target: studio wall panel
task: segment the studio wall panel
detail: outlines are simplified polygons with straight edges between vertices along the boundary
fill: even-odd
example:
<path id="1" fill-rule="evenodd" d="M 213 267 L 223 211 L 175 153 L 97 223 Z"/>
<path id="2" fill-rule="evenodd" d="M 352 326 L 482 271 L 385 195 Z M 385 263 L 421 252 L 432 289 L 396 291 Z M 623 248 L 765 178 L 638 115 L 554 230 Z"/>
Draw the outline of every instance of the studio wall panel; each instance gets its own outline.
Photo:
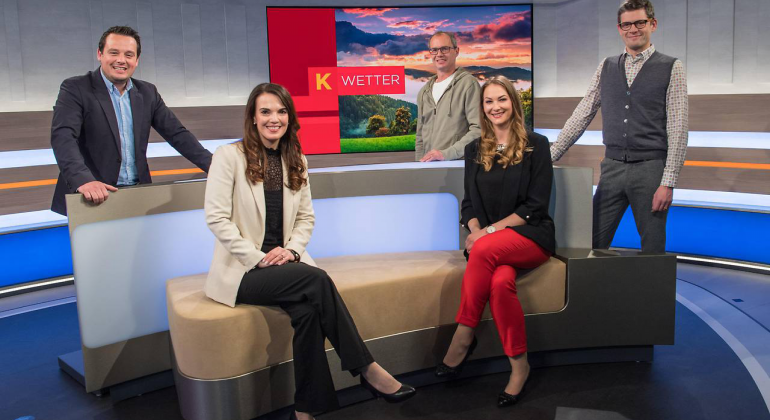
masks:
<path id="1" fill-rule="evenodd" d="M 153 2 L 153 20 L 155 41 L 157 86 L 159 91 L 168 105 L 172 106 L 176 103 L 186 103 L 185 75 L 182 31 L 182 12 L 181 3 L 176 0 L 160 2 Z"/>
<path id="2" fill-rule="evenodd" d="M 251 88 L 269 79 L 266 32 L 265 6 L 274 2 L 261 0 L 0 0 L 0 112 L 51 110 L 62 80 L 97 68 L 96 44 L 105 27 L 117 24 L 136 26 L 142 36 L 143 50 L 136 76 L 157 85 L 167 104 L 178 107 L 241 105 Z M 770 0 L 654 0 L 659 27 L 652 39 L 661 52 L 680 58 L 687 66 L 689 93 L 698 95 L 770 93 L 770 43 L 760 41 L 770 38 Z M 532 0 L 534 4 L 534 42 L 535 96 L 540 97 L 582 97 L 597 64 L 605 57 L 622 52 L 622 43 L 616 29 L 617 0 Z M 336 0 L 289 0 L 280 4 L 288 6 L 383 6 L 413 4 L 402 0 Z M 468 3 L 464 1 L 421 0 L 419 5 Z M 490 0 L 485 3 L 507 4 L 511 2 Z"/>
<path id="3" fill-rule="evenodd" d="M 225 4 L 217 3 L 202 3 L 200 9 L 202 61 L 203 65 L 204 96 L 208 98 L 217 96 L 226 97 L 228 84 L 227 59 L 228 55 L 225 20 Z"/>
<path id="4" fill-rule="evenodd" d="M 182 11 L 183 43 L 185 83 L 185 92 L 187 97 L 200 97 L 204 96 L 203 57 L 201 29 L 201 25 L 200 6 L 193 4 L 188 4 L 184 3 L 181 5 Z"/>
<path id="5" fill-rule="evenodd" d="M 11 96 L 10 89 L 10 71 L 8 57 L 7 43 L 4 6 L 4 2 L 0 1 L 0 98 L 8 98 Z"/>
<path id="6" fill-rule="evenodd" d="M 708 49 L 710 72 L 709 84 L 725 84 L 733 82 L 734 52 L 734 0 L 710 0 L 710 6 L 709 49 Z"/>
<path id="7" fill-rule="evenodd" d="M 249 85 L 254 86 L 259 83 L 269 81 L 269 63 L 267 59 L 267 30 L 266 13 L 264 4 L 257 4 L 249 2 L 246 6 L 248 46 L 248 53 L 250 57 L 254 57 L 254 59 L 249 61 Z"/>
<path id="8" fill-rule="evenodd" d="M 599 34 L 597 22 L 598 0 L 580 0 L 565 3 L 556 14 L 558 39 L 557 44 L 557 65 L 558 77 L 557 84 L 558 96 L 583 96 L 589 80 L 596 70 L 598 63 L 598 48 Z M 538 37 L 537 28 L 533 38 Z"/>
<path id="9" fill-rule="evenodd" d="M 103 18 L 104 29 L 114 26 L 129 26 L 135 28 L 137 27 L 136 1 L 114 0 L 102 0 Z"/>
<path id="10" fill-rule="evenodd" d="M 598 53 L 596 59 L 596 64 L 600 63 L 605 57 L 617 55 L 623 51 L 624 45 L 618 33 L 618 29 L 615 24 L 617 21 L 617 9 L 614 7 L 606 7 L 601 3 L 597 8 L 597 21 L 596 21 L 598 33 Z"/>
<path id="11" fill-rule="evenodd" d="M 246 7 L 239 5 L 232 5 L 226 4 L 225 9 L 227 79 L 228 87 L 227 94 L 230 96 L 244 96 L 250 89 L 248 74 L 249 70 L 249 50 L 248 33 L 246 15 Z"/>
<path id="12" fill-rule="evenodd" d="M 710 20 L 709 16 L 710 4 L 710 0 L 688 0 L 688 26 L 687 41 L 688 85 L 695 86 L 708 84 L 709 80 L 709 64 L 710 56 L 709 52 L 710 42 L 709 30 Z"/>
<path id="13" fill-rule="evenodd" d="M 533 38 L 533 88 L 534 96 L 539 97 L 549 97 L 558 95 L 558 90 L 556 84 L 558 73 L 556 48 L 558 40 L 557 22 L 556 18 L 557 8 L 549 5 L 533 9 L 533 32 L 541 34 Z M 535 125 L 539 124 L 536 119 Z"/>
<path id="14" fill-rule="evenodd" d="M 90 0 L 88 6 L 90 30 L 90 41 L 94 51 L 98 50 L 98 43 L 105 29 L 103 18 L 103 7 L 102 0 Z M 92 59 L 93 63 L 91 69 L 99 68 L 100 63 L 95 52 L 92 55 Z"/>
<path id="15" fill-rule="evenodd" d="M 757 0 L 759 3 L 756 8 L 758 25 L 758 35 L 757 39 L 762 41 L 758 42 L 756 53 L 758 61 L 757 69 L 759 70 L 757 80 L 765 84 L 770 90 L 770 43 L 766 41 L 770 38 L 770 27 L 767 23 L 770 19 L 770 1 L 764 0 Z"/>
<path id="16" fill-rule="evenodd" d="M 26 97 L 24 83 L 22 50 L 21 46 L 20 23 L 17 0 L 5 0 L 4 3 L 5 37 L 6 51 L 8 59 L 8 71 L 10 86 L 10 99 L 13 101 L 24 101 Z"/>
<path id="17" fill-rule="evenodd" d="M 759 30 L 758 26 L 759 20 L 757 9 L 761 0 L 735 0 L 735 21 L 741 23 L 734 28 L 734 42 L 737 47 L 734 52 L 733 81 L 738 84 L 749 83 L 755 80 L 758 74 L 757 70 L 757 54 Z"/>
<path id="18" fill-rule="evenodd" d="M 34 104 L 44 105 L 43 109 L 51 110 L 61 83 L 65 78 L 91 70 L 97 45 L 90 45 L 91 28 L 89 21 L 89 2 L 82 0 L 64 0 L 55 2 L 48 0 L 18 0 L 18 20 L 20 33 L 23 68 L 23 76 L 17 83 L 24 87 L 26 94 L 23 102 L 16 103 L 16 107 L 24 107 Z"/>
<path id="19" fill-rule="evenodd" d="M 681 0 L 667 0 L 661 1 L 659 0 L 655 2 L 656 6 L 656 17 L 659 22 L 659 27 L 655 34 L 655 40 L 656 48 L 659 48 L 667 54 L 671 56 L 679 58 L 687 68 L 687 34 L 688 30 L 687 19 L 687 1 Z M 662 8 L 658 9 L 657 4 L 661 3 Z"/>

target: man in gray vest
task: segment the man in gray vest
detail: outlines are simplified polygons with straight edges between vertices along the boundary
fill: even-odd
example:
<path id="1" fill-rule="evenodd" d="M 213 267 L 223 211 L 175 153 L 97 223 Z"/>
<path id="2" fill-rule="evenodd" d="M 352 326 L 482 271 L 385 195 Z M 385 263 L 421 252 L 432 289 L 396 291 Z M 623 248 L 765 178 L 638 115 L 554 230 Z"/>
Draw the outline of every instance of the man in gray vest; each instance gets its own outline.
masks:
<path id="1" fill-rule="evenodd" d="M 666 241 L 666 219 L 680 170 L 684 163 L 688 136 L 688 102 L 685 70 L 680 60 L 656 52 L 649 38 L 657 28 L 653 6 L 649 0 L 626 0 L 618 9 L 618 30 L 626 48 L 621 55 L 606 58 L 593 76 L 587 93 L 565 125 L 551 149 L 552 160 L 556 161 L 578 140 L 601 107 L 603 120 L 603 142 L 606 147 L 599 183 L 594 198 L 593 223 L 593 249 L 607 249 L 611 244 L 616 230 L 626 209 L 630 204 L 640 237 L 643 252 L 664 253 Z"/>

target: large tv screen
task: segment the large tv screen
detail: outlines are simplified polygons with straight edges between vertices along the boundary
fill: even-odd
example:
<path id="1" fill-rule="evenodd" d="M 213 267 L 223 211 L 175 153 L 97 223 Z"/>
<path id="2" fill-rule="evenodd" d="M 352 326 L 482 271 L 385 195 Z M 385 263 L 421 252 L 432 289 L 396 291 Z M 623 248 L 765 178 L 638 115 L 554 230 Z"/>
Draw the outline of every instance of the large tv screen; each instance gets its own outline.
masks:
<path id="1" fill-rule="evenodd" d="M 293 96 L 301 124 L 300 137 L 304 152 L 311 154 L 405 151 L 414 150 L 418 111 L 416 101 L 418 91 L 435 72 L 428 50 L 429 37 L 438 30 L 455 33 L 460 50 L 457 63 L 477 77 L 480 83 L 492 76 L 503 75 L 512 80 L 522 96 L 527 126 L 532 129 L 532 5 L 491 5 L 487 6 L 408 7 L 392 8 L 300 8 L 267 7 L 267 15 L 270 80 L 286 87 Z"/>

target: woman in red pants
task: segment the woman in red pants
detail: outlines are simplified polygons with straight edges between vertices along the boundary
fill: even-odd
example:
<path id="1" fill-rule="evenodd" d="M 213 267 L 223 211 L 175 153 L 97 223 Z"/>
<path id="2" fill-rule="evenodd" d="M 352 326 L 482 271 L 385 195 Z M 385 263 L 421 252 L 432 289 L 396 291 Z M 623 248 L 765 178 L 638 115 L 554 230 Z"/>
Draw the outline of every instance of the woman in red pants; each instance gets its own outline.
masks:
<path id="1" fill-rule="evenodd" d="M 546 262 L 555 250 L 554 223 L 548 213 L 553 174 L 547 137 L 525 130 L 521 103 L 512 83 L 504 77 L 493 77 L 482 86 L 481 105 L 483 112 L 481 124 L 481 138 L 469 144 L 465 149 L 465 193 L 462 205 L 462 224 L 471 231 L 465 244 L 468 261 L 462 284 L 460 307 L 456 319 L 458 326 L 446 355 L 436 371 L 437 377 L 456 377 L 476 343 L 474 331 L 488 301 L 505 351 L 509 358 L 512 370 L 508 383 L 498 399 L 498 407 L 504 407 L 517 403 L 529 375 L 524 314 L 516 292 L 516 278 L 518 269 L 532 269 Z"/>

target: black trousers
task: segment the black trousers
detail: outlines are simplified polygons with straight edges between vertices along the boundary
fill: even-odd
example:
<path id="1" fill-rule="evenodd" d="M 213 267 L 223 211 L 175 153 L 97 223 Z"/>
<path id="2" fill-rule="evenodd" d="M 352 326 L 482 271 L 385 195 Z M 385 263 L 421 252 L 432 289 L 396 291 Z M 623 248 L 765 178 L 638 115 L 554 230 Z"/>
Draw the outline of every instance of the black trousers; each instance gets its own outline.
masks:
<path id="1" fill-rule="evenodd" d="M 333 282 L 324 270 L 301 263 L 288 263 L 283 265 L 254 269 L 244 275 L 238 291 L 237 302 L 254 305 L 277 305 L 289 314 L 294 332 L 293 345 L 295 384 L 295 410 L 305 412 L 315 412 L 331 410 L 339 407 L 324 348 L 324 339 L 328 338 L 341 360 L 342 369 L 356 375 L 360 370 L 374 361 L 358 332 L 355 324 Z"/>

